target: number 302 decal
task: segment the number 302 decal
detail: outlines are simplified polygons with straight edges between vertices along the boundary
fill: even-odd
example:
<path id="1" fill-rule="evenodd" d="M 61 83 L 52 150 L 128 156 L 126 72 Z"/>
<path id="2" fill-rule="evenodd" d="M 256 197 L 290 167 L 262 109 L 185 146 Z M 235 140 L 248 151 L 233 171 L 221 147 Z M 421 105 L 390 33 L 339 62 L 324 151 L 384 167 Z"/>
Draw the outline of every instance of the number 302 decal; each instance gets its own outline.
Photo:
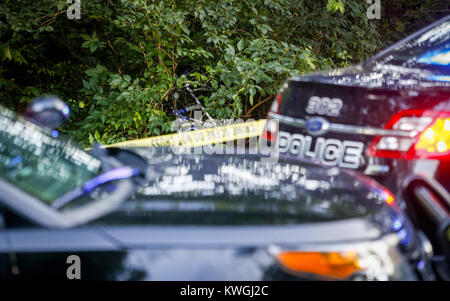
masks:
<path id="1" fill-rule="evenodd" d="M 306 109 L 305 109 L 308 114 L 313 114 L 324 115 L 332 117 L 337 117 L 340 115 L 340 111 L 343 105 L 342 99 L 337 98 L 333 98 L 313 96 L 309 100 Z"/>

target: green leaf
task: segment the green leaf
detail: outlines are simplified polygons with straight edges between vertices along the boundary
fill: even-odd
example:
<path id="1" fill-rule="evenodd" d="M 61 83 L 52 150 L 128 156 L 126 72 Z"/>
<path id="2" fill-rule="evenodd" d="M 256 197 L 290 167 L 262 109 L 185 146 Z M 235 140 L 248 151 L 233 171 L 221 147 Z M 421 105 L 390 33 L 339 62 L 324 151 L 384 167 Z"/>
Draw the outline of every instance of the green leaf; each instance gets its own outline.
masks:
<path id="1" fill-rule="evenodd" d="M 226 49 L 226 53 L 231 55 L 234 56 L 235 54 L 235 50 L 233 46 L 229 45 Z"/>
<path id="2" fill-rule="evenodd" d="M 242 38 L 238 43 L 237 46 L 238 51 L 242 51 L 244 46 L 244 42 Z"/>
<path id="3" fill-rule="evenodd" d="M 8 59 L 8 60 L 12 60 L 12 57 L 11 52 L 9 47 L 7 47 L 6 49 L 5 47 L 4 53 L 4 57 Z"/>
<path id="4" fill-rule="evenodd" d="M 109 83 L 112 87 L 116 87 L 121 84 L 122 80 L 121 76 L 117 74 L 113 74 L 115 75 L 112 75 L 110 80 Z"/>

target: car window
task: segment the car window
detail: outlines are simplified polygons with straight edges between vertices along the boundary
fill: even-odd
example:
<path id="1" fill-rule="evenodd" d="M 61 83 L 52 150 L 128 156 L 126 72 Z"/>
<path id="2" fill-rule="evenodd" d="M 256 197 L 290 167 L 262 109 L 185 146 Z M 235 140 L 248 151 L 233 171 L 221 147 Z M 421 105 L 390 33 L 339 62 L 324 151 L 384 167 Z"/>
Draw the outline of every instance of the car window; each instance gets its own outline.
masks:
<path id="1" fill-rule="evenodd" d="M 446 20 L 436 25 L 416 36 L 406 41 L 395 46 L 390 50 L 377 56 L 375 60 L 369 60 L 368 63 L 381 66 L 386 65 L 394 65 L 404 67 L 409 67 L 413 68 L 418 67 L 437 70 L 450 75 L 450 20 L 448 17 Z"/>
<path id="2" fill-rule="evenodd" d="M 50 203 L 66 193 L 81 185 L 98 174 L 101 166 L 101 162 L 80 148 L 75 144 L 65 139 L 55 139 L 48 133 L 36 125 L 24 119 L 13 112 L 0 106 L 0 179 L 5 180 L 31 195 L 46 202 Z"/>

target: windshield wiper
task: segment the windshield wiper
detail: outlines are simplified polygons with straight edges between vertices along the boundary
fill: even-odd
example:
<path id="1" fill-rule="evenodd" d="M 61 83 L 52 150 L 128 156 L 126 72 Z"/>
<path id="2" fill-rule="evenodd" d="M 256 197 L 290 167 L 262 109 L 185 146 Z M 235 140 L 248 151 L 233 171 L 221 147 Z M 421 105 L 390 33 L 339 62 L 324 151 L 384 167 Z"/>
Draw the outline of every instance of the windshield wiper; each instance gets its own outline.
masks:
<path id="1" fill-rule="evenodd" d="M 128 167 L 120 167 L 108 171 L 86 182 L 83 186 L 75 188 L 75 189 L 65 194 L 57 200 L 51 205 L 54 209 L 59 209 L 80 197 L 85 195 L 91 192 L 96 188 L 102 185 L 116 180 L 127 179 L 137 176 L 140 174 L 139 170 L 134 168 Z"/>

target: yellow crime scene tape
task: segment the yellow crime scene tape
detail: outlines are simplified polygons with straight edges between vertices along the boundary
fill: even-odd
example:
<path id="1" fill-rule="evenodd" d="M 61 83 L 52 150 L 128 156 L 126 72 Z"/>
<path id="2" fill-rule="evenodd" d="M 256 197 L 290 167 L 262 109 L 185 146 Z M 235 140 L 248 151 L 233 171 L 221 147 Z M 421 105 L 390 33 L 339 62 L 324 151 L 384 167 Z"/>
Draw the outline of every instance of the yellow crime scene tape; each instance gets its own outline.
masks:
<path id="1" fill-rule="evenodd" d="M 165 135 L 147 138 L 126 141 L 103 146 L 105 148 L 115 147 L 120 148 L 145 147 L 179 146 L 186 147 L 194 147 L 219 143 L 230 141 L 243 139 L 260 136 L 266 123 L 265 119 L 240 123 L 224 126 L 211 128 L 201 129 L 193 131 Z"/>

